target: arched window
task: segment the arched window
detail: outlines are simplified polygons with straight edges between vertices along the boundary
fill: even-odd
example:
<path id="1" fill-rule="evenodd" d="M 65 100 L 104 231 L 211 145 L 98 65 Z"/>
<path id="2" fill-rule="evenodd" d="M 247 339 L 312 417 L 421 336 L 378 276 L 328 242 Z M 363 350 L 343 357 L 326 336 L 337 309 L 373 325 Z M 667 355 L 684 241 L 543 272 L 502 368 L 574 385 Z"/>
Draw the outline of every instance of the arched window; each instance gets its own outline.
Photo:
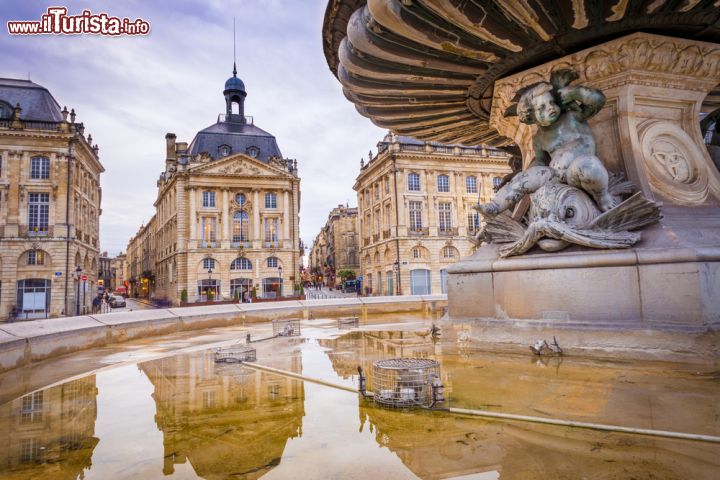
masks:
<path id="1" fill-rule="evenodd" d="M 477 178 L 474 176 L 467 176 L 466 179 L 466 193 L 478 193 L 477 182 Z"/>
<path id="2" fill-rule="evenodd" d="M 203 260 L 203 269 L 207 270 L 210 269 L 214 269 L 215 267 L 215 260 L 211 258 L 206 258 L 204 259 Z"/>
<path id="3" fill-rule="evenodd" d="M 446 259 L 448 259 L 455 258 L 456 254 L 456 250 L 454 247 L 450 246 L 445 246 L 442 250 L 442 257 Z"/>
<path id="4" fill-rule="evenodd" d="M 270 268 L 277 268 L 279 264 L 278 258 L 276 257 L 269 257 L 267 260 L 267 267 Z"/>
<path id="5" fill-rule="evenodd" d="M 252 262 L 244 257 L 238 257 L 231 263 L 230 268 L 232 270 L 252 270 Z"/>
<path id="6" fill-rule="evenodd" d="M 32 250 L 28 251 L 27 258 L 27 265 L 44 265 L 45 261 L 45 252 L 41 250 Z"/>
<path id="7" fill-rule="evenodd" d="M 268 209 L 276 209 L 277 207 L 277 195 L 274 193 L 270 192 L 265 194 L 265 208 Z"/>
<path id="8" fill-rule="evenodd" d="M 413 173 L 409 173 L 407 178 L 408 182 L 408 190 L 411 191 L 420 191 L 420 178 L 419 174 L 412 172 Z"/>
<path id="9" fill-rule="evenodd" d="M 414 247 L 412 250 L 412 257 L 416 259 L 422 258 L 422 248 L 420 247 Z"/>
<path id="10" fill-rule="evenodd" d="M 249 237 L 249 217 L 246 211 L 238 211 L 233 215 L 232 228 L 232 242 L 236 243 L 248 241 Z"/>
<path id="11" fill-rule="evenodd" d="M 449 192 L 449 177 L 446 175 L 438 175 L 437 180 L 437 188 L 438 192 Z"/>

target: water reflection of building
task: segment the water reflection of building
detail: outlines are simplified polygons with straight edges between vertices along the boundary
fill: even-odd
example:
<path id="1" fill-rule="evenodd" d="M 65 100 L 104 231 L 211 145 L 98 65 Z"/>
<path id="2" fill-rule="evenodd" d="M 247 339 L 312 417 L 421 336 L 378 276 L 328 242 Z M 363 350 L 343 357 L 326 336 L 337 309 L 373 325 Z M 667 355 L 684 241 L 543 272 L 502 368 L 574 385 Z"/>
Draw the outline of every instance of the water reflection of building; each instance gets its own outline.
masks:
<path id="1" fill-rule="evenodd" d="M 441 343 L 433 341 L 426 329 L 416 331 L 355 331 L 336 338 L 318 340 L 321 346 L 331 349 L 328 354 L 334 370 L 340 377 L 347 378 L 357 374 L 357 367 L 360 366 L 368 377 L 368 388 L 372 389 L 372 379 L 373 365 L 375 361 L 390 358 L 425 358 L 440 360 L 442 353 Z M 450 376 L 441 367 L 441 377 L 447 394 L 451 393 L 452 388 Z"/>
<path id="2" fill-rule="evenodd" d="M 188 459 L 196 473 L 205 479 L 222 478 L 258 478 L 278 464 L 288 439 L 300 436 L 304 411 L 304 391 L 302 382 L 279 376 L 253 370 L 238 364 L 220 365 L 213 362 L 211 351 L 197 354 L 175 356 L 141 364 L 140 367 L 154 386 L 153 397 L 156 403 L 156 422 L 164 437 L 165 462 L 163 471 L 166 475 L 174 473 L 174 464 L 184 464 Z M 301 371 L 300 356 L 292 356 L 273 365 L 278 368 L 297 372 Z"/>
<path id="3" fill-rule="evenodd" d="M 98 393 L 94 375 L 30 394 L 0 406 L 0 431 L 9 432 L 0 451 L 0 468 L 5 478 L 36 478 L 73 479 L 84 476 L 84 470 L 90 468 L 92 453 L 99 440 L 94 437 L 97 412 L 96 398 Z"/>

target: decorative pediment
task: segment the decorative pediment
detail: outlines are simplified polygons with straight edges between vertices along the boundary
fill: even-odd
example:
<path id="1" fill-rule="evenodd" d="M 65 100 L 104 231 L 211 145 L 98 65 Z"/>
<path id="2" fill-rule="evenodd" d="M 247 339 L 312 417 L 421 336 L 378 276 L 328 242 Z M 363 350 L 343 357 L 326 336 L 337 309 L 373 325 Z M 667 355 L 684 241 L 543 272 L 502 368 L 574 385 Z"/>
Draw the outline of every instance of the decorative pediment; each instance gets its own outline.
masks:
<path id="1" fill-rule="evenodd" d="M 270 176 L 274 177 L 283 176 L 290 176 L 288 172 L 274 166 L 266 164 L 260 161 L 243 154 L 237 154 L 225 158 L 193 167 L 188 171 L 192 174 L 222 175 L 235 176 Z"/>

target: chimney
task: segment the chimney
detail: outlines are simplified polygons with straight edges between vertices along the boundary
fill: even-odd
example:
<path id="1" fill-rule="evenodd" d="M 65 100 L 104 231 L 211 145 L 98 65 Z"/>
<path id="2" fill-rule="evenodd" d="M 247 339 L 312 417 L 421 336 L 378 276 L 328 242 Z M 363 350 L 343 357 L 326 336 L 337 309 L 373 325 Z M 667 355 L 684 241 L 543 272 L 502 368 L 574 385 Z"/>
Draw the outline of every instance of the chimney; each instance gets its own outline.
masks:
<path id="1" fill-rule="evenodd" d="M 170 166 L 176 164 L 176 135 L 173 133 L 167 133 L 165 137 L 166 139 L 166 155 L 165 170 L 166 172 L 170 171 Z"/>
<path id="2" fill-rule="evenodd" d="M 175 146 L 176 140 L 176 135 L 173 133 L 167 133 L 165 137 L 166 139 L 166 160 L 176 160 Z"/>

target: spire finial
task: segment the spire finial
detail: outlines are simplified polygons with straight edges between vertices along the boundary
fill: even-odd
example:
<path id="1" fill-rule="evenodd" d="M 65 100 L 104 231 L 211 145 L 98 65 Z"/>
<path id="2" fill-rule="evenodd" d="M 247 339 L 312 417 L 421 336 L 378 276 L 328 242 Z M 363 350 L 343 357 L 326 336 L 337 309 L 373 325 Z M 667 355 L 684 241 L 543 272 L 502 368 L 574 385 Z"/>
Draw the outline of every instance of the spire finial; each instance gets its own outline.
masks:
<path id="1" fill-rule="evenodd" d="M 233 76 L 235 77 L 237 76 L 236 61 L 236 34 L 235 21 L 235 17 L 233 17 L 233 55 L 234 59 L 233 66 Z"/>

